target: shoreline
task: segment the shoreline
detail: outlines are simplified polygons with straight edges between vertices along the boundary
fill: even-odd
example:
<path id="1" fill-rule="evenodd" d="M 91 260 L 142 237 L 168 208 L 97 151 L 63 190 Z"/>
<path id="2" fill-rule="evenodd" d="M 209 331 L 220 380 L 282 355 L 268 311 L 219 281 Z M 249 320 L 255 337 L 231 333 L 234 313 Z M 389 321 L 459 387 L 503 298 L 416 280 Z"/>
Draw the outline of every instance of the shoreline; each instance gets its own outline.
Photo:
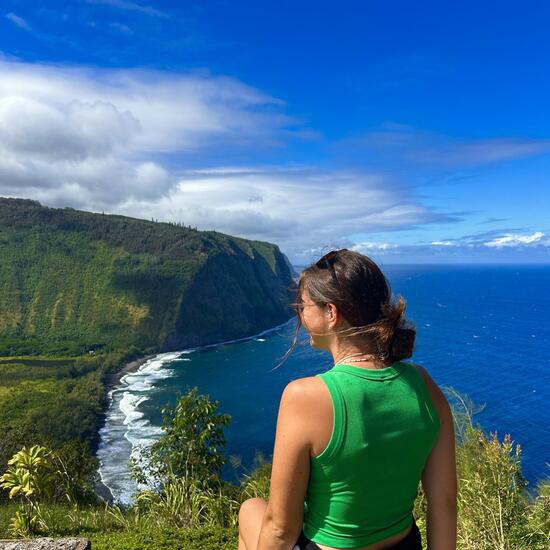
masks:
<path id="1" fill-rule="evenodd" d="M 152 358 L 162 354 L 162 352 L 146 355 L 130 361 L 126 363 L 119 369 L 115 372 L 111 374 L 105 384 L 105 396 L 109 395 L 113 390 L 119 388 L 121 383 L 121 379 L 127 374 L 137 371 L 142 365 Z M 185 348 L 178 351 L 183 352 L 187 350 L 200 351 L 208 348 L 252 339 L 266 335 L 280 328 L 294 320 L 293 316 L 286 321 L 275 326 L 264 330 L 256 334 L 240 338 L 203 345 L 192 348 Z M 99 477 L 95 486 L 96 494 L 103 500 L 112 505 L 116 503 L 116 500 L 108 487 L 102 481 Z M 102 413 L 106 418 L 108 405 Z"/>
<path id="2" fill-rule="evenodd" d="M 105 390 L 105 395 L 107 396 L 121 384 L 121 380 L 125 375 L 136 371 L 150 359 L 158 355 L 158 353 L 154 354 L 149 354 L 130 361 L 123 364 L 121 368 L 111 374 L 104 384 Z M 111 505 L 115 504 L 116 500 L 111 491 L 103 482 L 99 475 L 95 487 L 95 492 L 103 501 L 107 502 Z M 106 417 L 108 405 L 103 412 L 104 417 Z"/>
<path id="3" fill-rule="evenodd" d="M 119 385 L 123 376 L 129 373 L 137 371 L 140 367 L 150 359 L 160 354 L 160 353 L 151 354 L 135 359 L 124 364 L 120 369 L 115 372 L 111 374 L 105 383 L 105 389 L 107 394 L 112 390 Z"/>

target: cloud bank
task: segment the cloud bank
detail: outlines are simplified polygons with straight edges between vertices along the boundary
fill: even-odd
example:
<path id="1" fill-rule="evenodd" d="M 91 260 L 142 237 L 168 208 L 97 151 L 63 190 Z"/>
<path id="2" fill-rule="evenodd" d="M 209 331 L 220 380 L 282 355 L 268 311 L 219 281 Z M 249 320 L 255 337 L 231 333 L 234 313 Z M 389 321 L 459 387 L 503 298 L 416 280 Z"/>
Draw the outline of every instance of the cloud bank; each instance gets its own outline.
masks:
<path id="1" fill-rule="evenodd" d="M 104 69 L 21 63 L 0 58 L 0 195 L 33 198 L 46 205 L 123 214 L 139 218 L 177 221 L 203 229 L 211 229 L 248 238 L 275 241 L 294 261 L 308 260 L 312 249 L 337 243 L 353 244 L 348 236 L 358 232 L 395 231 L 430 223 L 447 223 L 457 218 L 425 207 L 403 183 L 383 172 L 333 170 L 299 166 L 217 166 L 191 169 L 186 162 L 205 153 L 230 149 L 248 153 L 252 159 L 258 148 L 281 148 L 289 139 L 310 139 L 317 135 L 285 112 L 284 102 L 235 79 L 202 72 L 175 74 L 139 69 Z M 131 3 L 105 2 L 123 9 L 133 9 Z"/>
<path id="2" fill-rule="evenodd" d="M 285 102 L 237 80 L 200 71 L 181 75 L 141 69 L 104 69 L 24 63 L 0 57 L 0 195 L 33 198 L 48 206 L 76 208 L 162 221 L 176 221 L 202 229 L 211 229 L 248 238 L 276 242 L 295 264 L 303 264 L 330 248 L 347 247 L 375 257 L 406 261 L 417 256 L 435 257 L 443 250 L 456 256 L 468 251 L 549 249 L 549 237 L 543 231 L 531 232 L 512 230 L 406 245 L 389 240 L 377 241 L 363 238 L 370 233 L 391 233 L 432 224 L 445 224 L 460 221 L 462 213 L 442 213 L 423 204 L 407 183 L 385 171 L 319 168 L 309 166 L 245 165 L 225 166 L 222 160 L 225 150 L 237 151 L 253 160 L 256 151 L 283 147 L 291 139 L 316 139 L 316 133 L 285 112 Z M 402 147 L 412 139 L 408 127 L 390 127 L 384 135 L 373 136 L 379 147 Z M 221 151 L 218 166 L 194 167 L 206 151 L 210 154 Z M 501 156 L 521 154 L 532 150 L 508 144 Z M 102 2 L 123 9 L 134 9 L 132 3 Z M 453 159 L 473 151 L 458 149 L 448 155 Z M 495 158 L 500 156 L 484 150 L 477 158 Z"/>
<path id="3" fill-rule="evenodd" d="M 293 120 L 281 112 L 282 102 L 236 80 L 225 77 L 215 77 L 206 73 L 175 75 L 143 70 L 114 70 L 18 63 L 0 59 L 0 193 L 10 196 L 29 196 L 50 205 L 93 209 L 116 204 L 129 198 L 148 201 L 161 197 L 177 183 L 177 176 L 154 158 L 160 154 L 183 153 L 189 154 L 227 142 L 251 147 L 280 140 L 283 132 L 288 132 Z"/>
<path id="4" fill-rule="evenodd" d="M 478 262 L 487 262 L 512 263 L 520 261 L 547 263 L 550 259 L 550 232 L 539 231 L 531 233 L 525 231 L 521 233 L 517 231 L 511 232 L 500 230 L 465 236 L 460 238 L 433 241 L 425 243 L 421 242 L 405 245 L 391 242 L 373 243 L 368 242 L 355 244 L 352 249 L 371 256 L 383 262 L 395 263 L 415 261 L 419 263 Z"/>
<path id="5" fill-rule="evenodd" d="M 393 231 L 421 224 L 452 221 L 450 216 L 434 212 L 420 205 L 388 176 L 348 172 L 329 172 L 303 169 L 283 170 L 249 168 L 227 168 L 186 173 L 168 195 L 151 205 L 131 200 L 119 205 L 116 211 L 143 217 L 152 216 L 156 219 L 179 220 L 202 229 L 214 229 L 234 235 L 244 235 L 250 239 L 275 241 L 296 262 L 308 262 L 316 246 L 351 246 L 351 241 L 346 236 L 362 231 Z"/>

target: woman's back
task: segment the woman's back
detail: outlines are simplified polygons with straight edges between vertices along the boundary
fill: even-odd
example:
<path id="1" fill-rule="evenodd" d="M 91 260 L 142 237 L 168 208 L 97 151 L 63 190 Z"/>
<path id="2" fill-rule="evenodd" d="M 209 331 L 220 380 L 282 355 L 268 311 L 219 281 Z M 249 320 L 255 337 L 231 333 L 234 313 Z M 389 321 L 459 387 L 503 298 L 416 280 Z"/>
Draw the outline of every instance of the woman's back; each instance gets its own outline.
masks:
<path id="1" fill-rule="evenodd" d="M 312 441 L 312 452 L 310 478 L 304 509 L 304 534 L 320 545 L 339 548 L 354 548 L 373 545 L 377 542 L 399 538 L 399 533 L 405 533 L 412 523 L 412 510 L 424 464 L 438 436 L 440 422 L 434 401 L 420 371 L 409 363 L 397 362 L 385 369 L 370 369 L 348 364 L 340 364 L 314 378 L 322 379 L 318 409 L 312 412 L 319 420 Z"/>
<path id="2" fill-rule="evenodd" d="M 456 497 L 457 489 L 453 415 L 445 396 L 423 367 L 402 362 L 413 355 L 416 330 L 404 315 L 406 305 L 403 296 L 394 297 L 382 271 L 369 257 L 352 250 L 332 250 L 300 273 L 296 293 L 297 324 L 292 344 L 285 358 L 298 343 L 300 328 L 305 327 L 312 347 L 329 352 L 336 366 L 325 373 L 291 382 L 283 392 L 277 423 L 269 501 L 257 548 L 286 548 L 295 538 L 299 522 L 302 532 L 298 535 L 299 548 L 382 550 L 395 547 L 421 549 L 421 536 L 413 517 L 413 507 L 420 479 L 427 501 L 426 532 L 428 547 L 434 550 L 456 550 Z"/>

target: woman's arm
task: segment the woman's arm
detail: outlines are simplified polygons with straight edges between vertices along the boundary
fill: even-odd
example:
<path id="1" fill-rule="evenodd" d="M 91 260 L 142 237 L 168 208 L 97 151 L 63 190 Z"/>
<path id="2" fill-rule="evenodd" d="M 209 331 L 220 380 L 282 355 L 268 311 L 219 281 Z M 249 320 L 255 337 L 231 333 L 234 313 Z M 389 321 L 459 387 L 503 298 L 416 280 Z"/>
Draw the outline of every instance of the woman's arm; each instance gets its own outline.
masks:
<path id="1" fill-rule="evenodd" d="M 309 436 L 313 431 L 313 418 L 311 412 L 314 408 L 315 397 L 307 378 L 292 381 L 285 388 L 282 395 L 279 408 L 274 448 L 270 487 L 270 494 L 259 537 L 257 550 L 287 550 L 293 546 L 302 528 L 305 497 L 309 480 L 310 466 L 310 447 Z"/>
<path id="2" fill-rule="evenodd" d="M 456 550 L 457 528 L 457 480 L 456 471 L 454 426 L 452 412 L 448 402 L 441 390 L 423 367 L 415 365 L 424 378 L 428 390 L 440 418 L 441 426 L 438 438 L 425 464 L 422 476 L 422 486 L 427 498 L 427 538 L 428 550 Z"/>

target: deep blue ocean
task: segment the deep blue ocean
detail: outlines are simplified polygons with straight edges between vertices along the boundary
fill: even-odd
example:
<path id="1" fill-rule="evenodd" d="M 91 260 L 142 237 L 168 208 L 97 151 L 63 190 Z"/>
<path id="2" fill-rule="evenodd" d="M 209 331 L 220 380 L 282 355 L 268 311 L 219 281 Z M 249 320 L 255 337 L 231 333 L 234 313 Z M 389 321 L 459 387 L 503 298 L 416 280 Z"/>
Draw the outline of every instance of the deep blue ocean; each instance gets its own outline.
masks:
<path id="1" fill-rule="evenodd" d="M 407 302 L 407 316 L 417 327 L 416 349 L 412 360 L 423 365 L 442 388 L 449 386 L 468 397 L 481 409 L 473 418 L 488 432 L 496 431 L 500 440 L 508 433 L 521 447 L 523 472 L 532 490 L 538 480 L 550 476 L 550 285 L 550 265 L 382 266 L 395 294 L 401 294 Z M 332 365 L 330 354 L 309 347 L 307 334 L 302 328 L 299 346 L 280 368 L 273 370 L 291 343 L 296 320 L 245 340 L 197 349 L 161 354 L 142 366 L 139 371 L 125 376 L 120 386 L 112 392 L 111 403 L 98 454 L 102 479 L 117 499 L 128 503 L 135 487 L 129 475 L 127 461 L 138 444 L 149 444 L 160 435 L 162 406 L 175 403 L 178 392 L 183 393 L 194 386 L 219 404 L 218 412 L 232 415 L 232 421 L 225 430 L 227 463 L 222 472 L 222 478 L 234 482 L 253 465 L 255 450 L 261 451 L 267 460 L 272 458 L 277 412 L 282 391 L 289 381 L 328 370 Z M 228 459 L 231 455 L 239 457 L 243 466 L 235 470 Z"/>

